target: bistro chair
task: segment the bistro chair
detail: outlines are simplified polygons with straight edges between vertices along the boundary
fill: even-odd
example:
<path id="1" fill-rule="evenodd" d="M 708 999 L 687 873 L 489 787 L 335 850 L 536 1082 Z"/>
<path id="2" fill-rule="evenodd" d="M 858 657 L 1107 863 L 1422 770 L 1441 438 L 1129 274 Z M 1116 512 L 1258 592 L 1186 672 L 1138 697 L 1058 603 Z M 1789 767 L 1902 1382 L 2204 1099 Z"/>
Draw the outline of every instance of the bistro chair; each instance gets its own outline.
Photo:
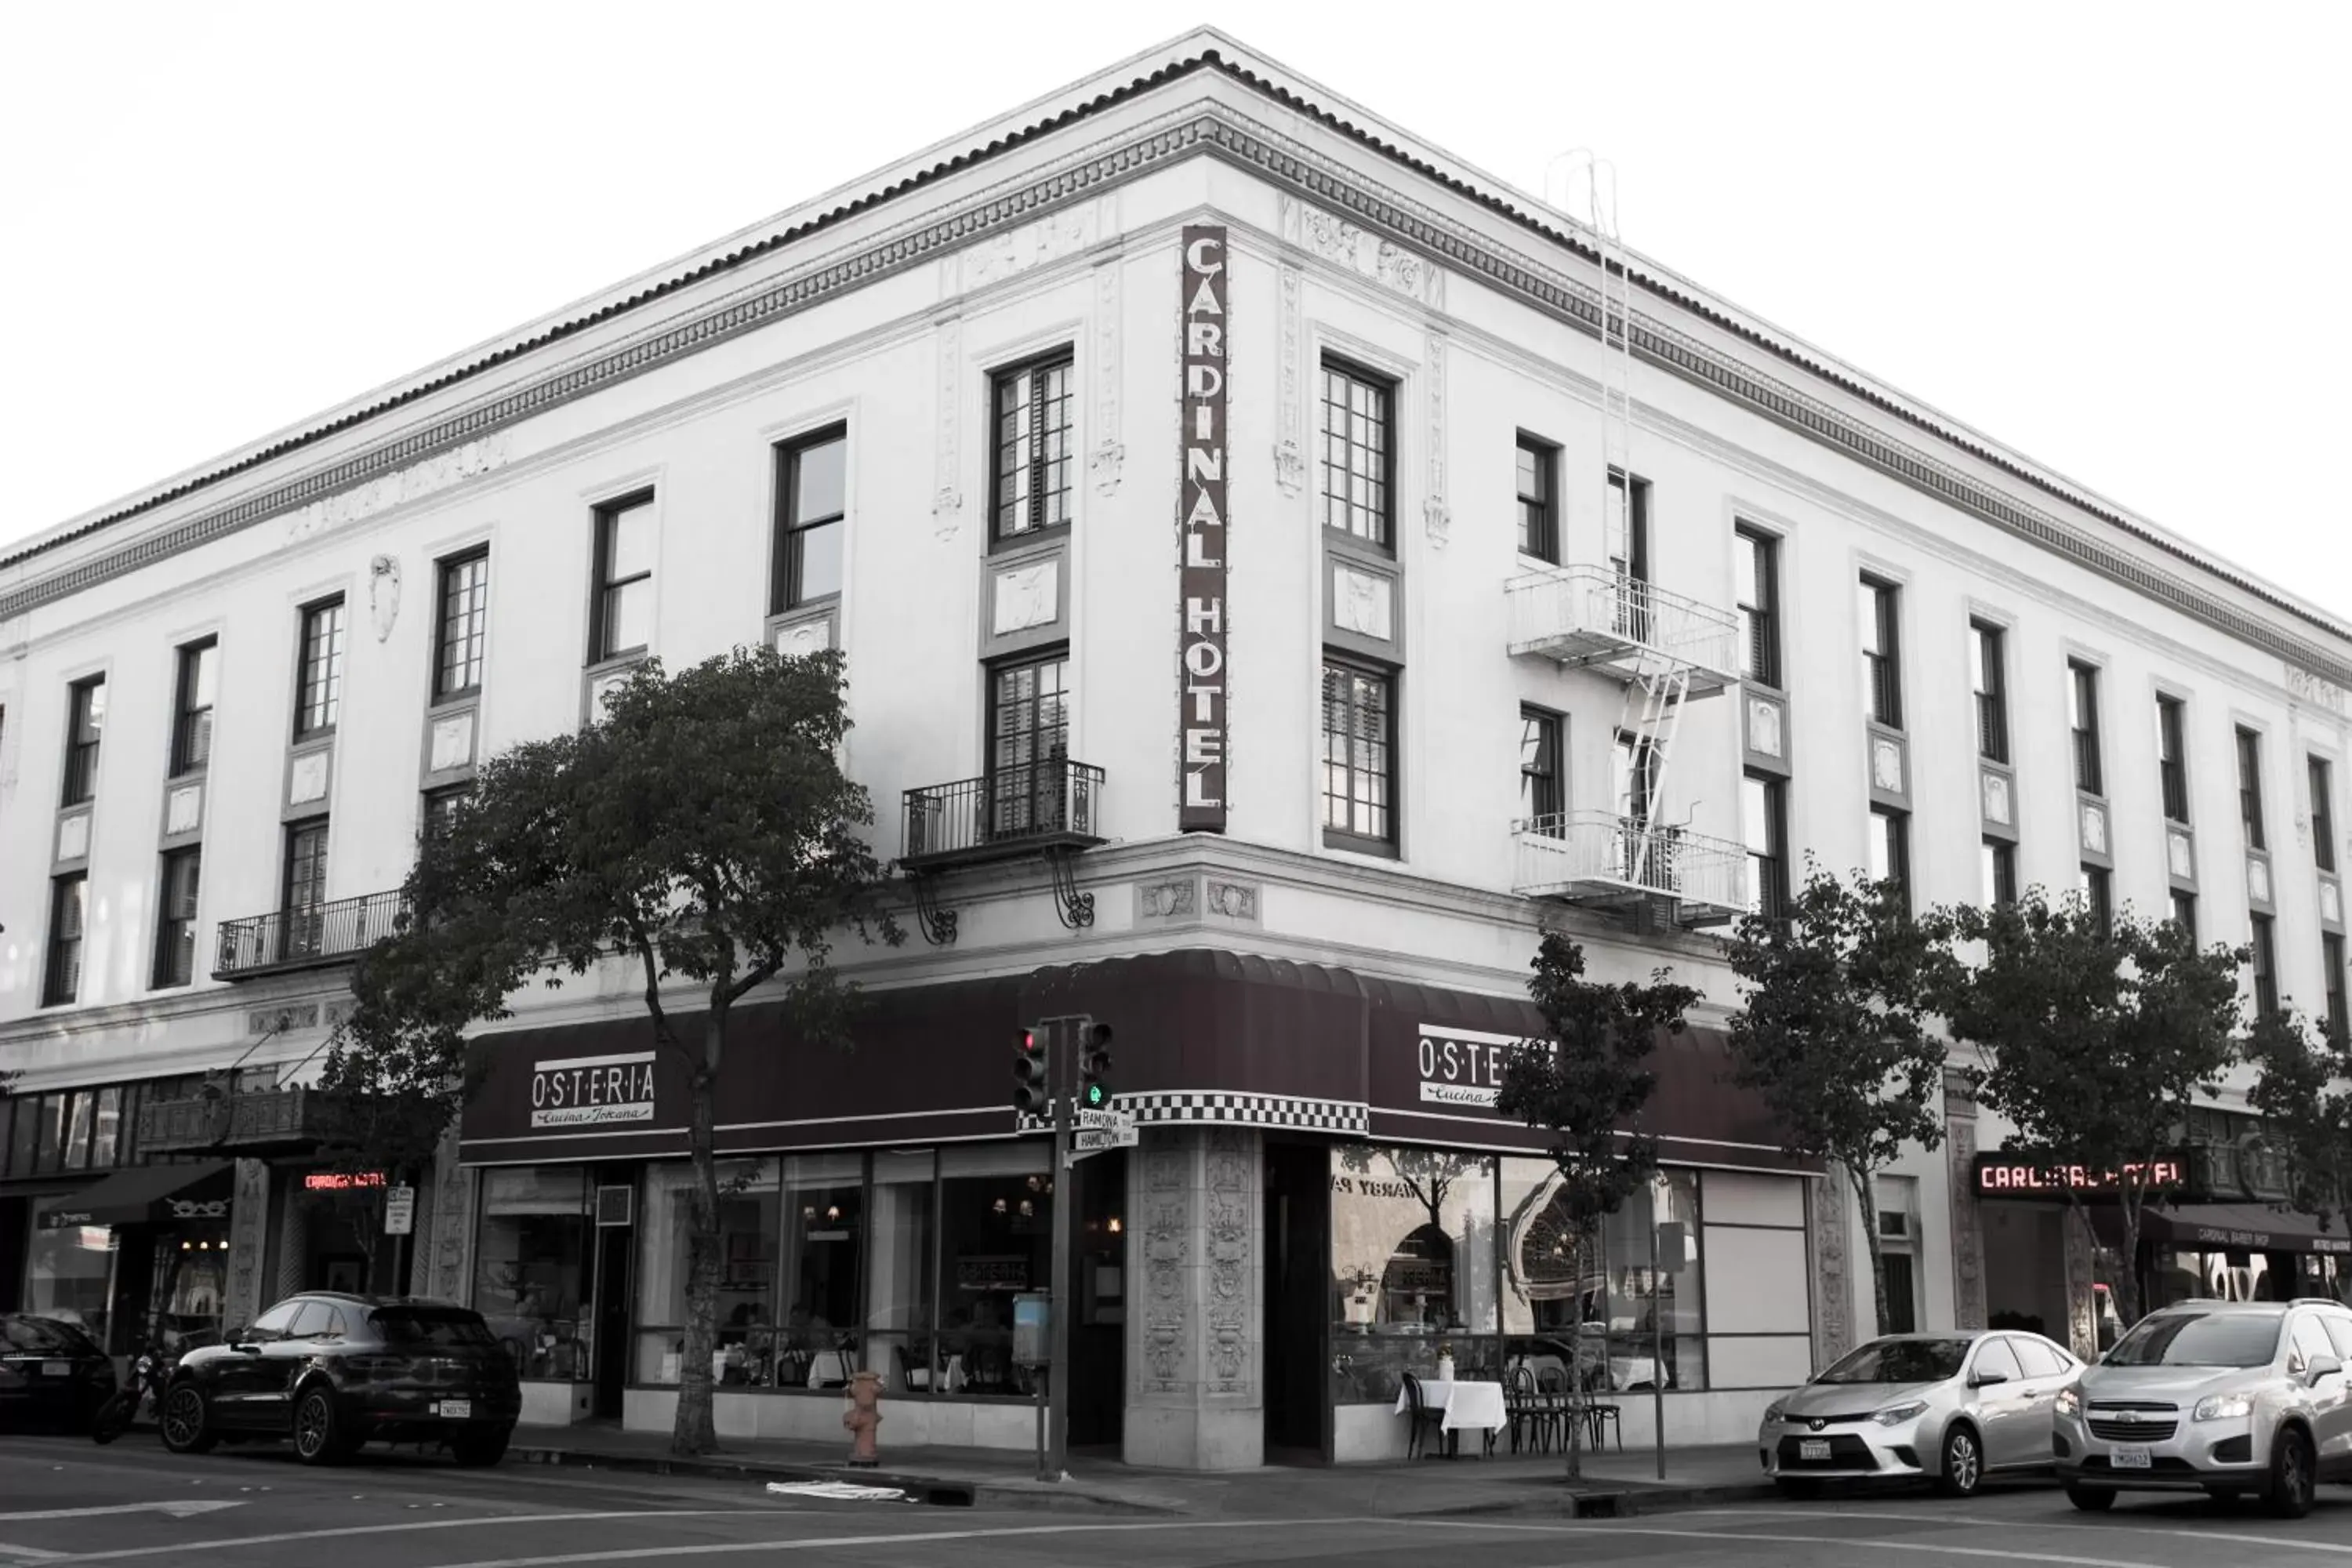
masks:
<path id="1" fill-rule="evenodd" d="M 1421 1382 L 1414 1374 L 1406 1372 L 1402 1376 L 1403 1388 L 1408 1399 L 1410 1419 L 1407 1458 L 1426 1457 L 1423 1443 L 1423 1428 L 1439 1429 L 1444 1413 L 1432 1410 L 1426 1405 Z M 1440 1431 L 1440 1448 L 1443 1449 L 1444 1435 Z"/>

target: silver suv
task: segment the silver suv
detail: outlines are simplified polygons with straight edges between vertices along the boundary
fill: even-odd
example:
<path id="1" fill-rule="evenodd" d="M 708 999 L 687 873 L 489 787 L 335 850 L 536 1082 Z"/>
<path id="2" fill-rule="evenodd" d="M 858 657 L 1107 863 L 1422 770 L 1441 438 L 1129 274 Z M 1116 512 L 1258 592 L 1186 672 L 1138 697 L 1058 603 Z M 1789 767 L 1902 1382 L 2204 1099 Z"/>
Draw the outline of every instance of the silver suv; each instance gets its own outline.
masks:
<path id="1" fill-rule="evenodd" d="M 2283 1302 L 2183 1301 L 2147 1316 L 2057 1398 L 2053 1444 L 2057 1468 L 2075 1508 L 2096 1511 L 2111 1507 L 2119 1489 L 2202 1489 L 2225 1498 L 2258 1492 L 2277 1515 L 2298 1518 L 2309 1510 L 2318 1479 L 2352 1479 L 2352 1387 L 2345 1369 L 2352 1361 L 2352 1310 L 2332 1300 L 2311 1299 Z"/>

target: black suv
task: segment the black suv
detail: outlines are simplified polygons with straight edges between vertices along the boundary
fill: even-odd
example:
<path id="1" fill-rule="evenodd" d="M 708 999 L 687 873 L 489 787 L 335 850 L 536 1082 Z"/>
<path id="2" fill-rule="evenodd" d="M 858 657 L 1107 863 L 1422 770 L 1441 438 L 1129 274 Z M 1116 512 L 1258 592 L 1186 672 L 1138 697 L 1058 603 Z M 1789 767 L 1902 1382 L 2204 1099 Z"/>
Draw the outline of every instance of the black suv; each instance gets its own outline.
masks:
<path id="1" fill-rule="evenodd" d="M 476 1311 L 442 1302 L 311 1291 L 279 1303 L 220 1344 L 191 1350 L 178 1363 L 163 1400 L 161 1426 L 164 1445 L 175 1452 L 202 1453 L 222 1439 L 291 1438 L 298 1458 L 309 1464 L 335 1464 L 366 1441 L 446 1443 L 462 1465 L 493 1465 L 503 1456 L 521 1407 L 517 1371 Z"/>

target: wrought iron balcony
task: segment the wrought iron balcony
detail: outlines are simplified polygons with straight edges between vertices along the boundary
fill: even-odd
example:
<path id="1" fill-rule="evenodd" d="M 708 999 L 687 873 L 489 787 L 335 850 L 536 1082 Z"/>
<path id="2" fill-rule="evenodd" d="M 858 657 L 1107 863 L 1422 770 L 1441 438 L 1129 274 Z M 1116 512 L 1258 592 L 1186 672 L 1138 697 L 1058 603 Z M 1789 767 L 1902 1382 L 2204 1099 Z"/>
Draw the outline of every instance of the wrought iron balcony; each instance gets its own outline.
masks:
<path id="1" fill-rule="evenodd" d="M 209 1091 L 181 1099 L 146 1101 L 139 1108 L 138 1148 L 150 1152 L 184 1152 L 224 1149 L 255 1149 L 314 1145 L 323 1135 L 329 1105 L 326 1097 L 299 1086 L 257 1092 Z"/>
<path id="2" fill-rule="evenodd" d="M 1573 565 L 1525 571 L 1507 583 L 1509 652 L 1548 658 L 1566 667 L 1593 668 L 1629 681 L 1680 664 L 1690 669 L 1690 689 L 1694 693 L 1717 690 L 1736 680 L 1738 620 L 1729 612 L 1639 580 L 1606 566 Z"/>
<path id="3" fill-rule="evenodd" d="M 1106 777 L 1102 768 L 1064 759 L 1000 769 L 987 776 L 905 791 L 901 867 L 912 871 L 930 870 L 1057 849 L 1081 849 L 1101 843 L 1099 807 Z"/>
<path id="4" fill-rule="evenodd" d="M 1675 900 L 1680 923 L 1696 926 L 1726 923 L 1747 910 L 1748 852 L 1743 845 L 1609 812 L 1587 810 L 1529 819 L 1515 823 L 1515 891 L 1528 897 L 1550 897 L 1580 903 L 1627 903 L 1653 898 Z"/>
<path id="5" fill-rule="evenodd" d="M 403 904 L 401 893 L 394 890 L 276 911 L 219 924 L 214 978 L 238 981 L 267 973 L 349 962 L 374 943 L 392 934 Z"/>

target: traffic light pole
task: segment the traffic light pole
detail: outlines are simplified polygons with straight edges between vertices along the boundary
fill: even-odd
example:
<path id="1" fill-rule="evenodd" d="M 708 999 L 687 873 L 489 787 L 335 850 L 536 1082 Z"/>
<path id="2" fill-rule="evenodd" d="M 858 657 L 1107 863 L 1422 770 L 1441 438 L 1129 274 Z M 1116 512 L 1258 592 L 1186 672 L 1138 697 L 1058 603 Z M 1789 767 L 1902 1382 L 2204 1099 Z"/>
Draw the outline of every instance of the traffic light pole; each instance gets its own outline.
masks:
<path id="1" fill-rule="evenodd" d="M 1071 1159 L 1076 1104 L 1080 1077 L 1079 1053 L 1086 1037 L 1087 1020 L 1063 1017 L 1049 1024 L 1050 1080 L 1054 1086 L 1055 1124 L 1052 1207 L 1054 1237 L 1050 1303 L 1051 1364 L 1047 1371 L 1049 1400 L 1049 1447 L 1045 1479 L 1067 1479 L 1071 1327 L 1076 1294 L 1073 1282 L 1078 1207 L 1075 1163 Z"/>

